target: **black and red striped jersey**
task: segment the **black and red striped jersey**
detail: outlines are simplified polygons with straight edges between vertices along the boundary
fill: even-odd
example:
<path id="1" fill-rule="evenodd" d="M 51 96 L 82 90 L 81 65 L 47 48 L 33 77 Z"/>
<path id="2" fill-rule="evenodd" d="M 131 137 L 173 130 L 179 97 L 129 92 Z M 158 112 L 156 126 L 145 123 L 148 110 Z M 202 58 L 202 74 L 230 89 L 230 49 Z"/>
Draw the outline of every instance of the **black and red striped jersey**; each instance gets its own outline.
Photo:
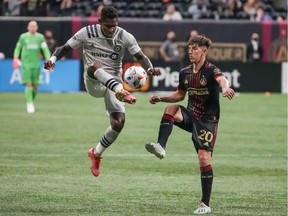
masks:
<path id="1" fill-rule="evenodd" d="M 196 119 L 204 119 L 218 121 L 220 116 L 220 108 L 219 99 L 220 87 L 216 80 L 216 78 L 220 76 L 224 76 L 220 69 L 215 66 L 207 61 L 205 61 L 201 68 L 197 73 L 193 73 L 193 66 L 192 64 L 187 67 L 181 69 L 179 76 L 179 83 L 178 87 L 177 87 L 179 91 L 186 91 L 188 95 L 188 102 L 187 109 L 192 115 Z"/>

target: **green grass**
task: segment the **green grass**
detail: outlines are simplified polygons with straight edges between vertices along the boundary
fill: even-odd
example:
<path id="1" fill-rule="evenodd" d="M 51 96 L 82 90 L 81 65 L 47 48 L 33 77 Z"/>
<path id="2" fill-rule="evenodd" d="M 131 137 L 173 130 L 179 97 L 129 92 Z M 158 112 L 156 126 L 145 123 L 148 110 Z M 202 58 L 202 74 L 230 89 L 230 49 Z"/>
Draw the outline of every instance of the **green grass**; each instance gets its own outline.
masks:
<path id="1" fill-rule="evenodd" d="M 89 169 L 90 161 L 86 154 L 88 149 L 96 144 L 101 137 L 108 124 L 108 119 L 105 113 L 102 99 L 95 100 L 87 94 L 39 94 L 36 103 L 36 114 L 27 114 L 23 93 L 0 93 L 0 215 L 79 215 L 124 216 L 191 215 L 199 202 L 201 194 L 199 169 L 195 152 L 190 135 L 175 126 L 167 147 L 167 157 L 163 160 L 159 160 L 144 149 L 144 144 L 148 141 L 155 141 L 158 132 L 159 122 L 166 104 L 149 105 L 148 100 L 150 94 L 136 94 L 138 101 L 136 105 L 127 105 L 126 126 L 116 142 L 103 155 L 101 174 L 98 178 L 93 177 Z M 242 94 L 231 101 L 221 98 L 221 119 L 219 125 L 218 136 L 213 158 L 214 178 L 211 205 L 213 215 L 247 215 L 270 216 L 287 215 L 287 96 L 276 94 L 266 97 L 262 94 Z"/>

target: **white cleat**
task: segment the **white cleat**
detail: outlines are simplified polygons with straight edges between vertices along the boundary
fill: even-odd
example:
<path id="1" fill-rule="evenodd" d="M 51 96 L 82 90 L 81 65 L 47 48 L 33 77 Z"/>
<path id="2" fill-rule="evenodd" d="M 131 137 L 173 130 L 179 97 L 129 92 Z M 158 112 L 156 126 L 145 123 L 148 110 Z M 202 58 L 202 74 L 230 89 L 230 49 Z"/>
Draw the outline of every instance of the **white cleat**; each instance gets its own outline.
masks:
<path id="1" fill-rule="evenodd" d="M 34 113 L 35 112 L 35 108 L 33 103 L 27 103 L 27 112 L 30 113 Z"/>
<path id="2" fill-rule="evenodd" d="M 164 157 L 166 156 L 165 149 L 158 143 L 147 143 L 145 146 L 146 150 L 151 153 L 153 154 L 160 159 L 166 158 Z"/>
<path id="3" fill-rule="evenodd" d="M 201 202 L 197 209 L 194 211 L 194 214 L 200 215 L 204 214 L 208 214 L 211 213 L 211 208 L 206 205 L 202 202 Z"/>

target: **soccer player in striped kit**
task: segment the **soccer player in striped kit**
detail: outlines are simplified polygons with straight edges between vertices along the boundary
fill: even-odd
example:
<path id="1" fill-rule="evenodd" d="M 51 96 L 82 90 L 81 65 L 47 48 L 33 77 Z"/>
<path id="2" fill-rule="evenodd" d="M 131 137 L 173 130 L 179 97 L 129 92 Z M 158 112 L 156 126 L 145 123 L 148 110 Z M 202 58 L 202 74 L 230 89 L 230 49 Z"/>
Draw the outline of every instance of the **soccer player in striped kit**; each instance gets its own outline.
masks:
<path id="1" fill-rule="evenodd" d="M 195 148 L 198 154 L 198 159 L 201 175 L 202 197 L 200 204 L 193 214 L 206 214 L 211 212 L 209 205 L 213 179 L 213 172 L 211 162 L 212 153 L 216 139 L 218 122 L 220 115 L 219 95 L 221 86 L 223 96 L 231 100 L 235 94 L 233 89 L 229 87 L 229 83 L 220 69 L 207 61 L 206 57 L 208 50 L 212 43 L 210 39 L 202 35 L 197 35 L 190 39 L 188 51 L 190 60 L 192 64 L 180 71 L 179 78 L 179 84 L 175 92 L 165 97 L 151 96 L 150 103 L 155 104 L 160 102 L 175 103 L 185 99 L 186 94 L 188 94 L 188 104 L 186 108 L 180 105 L 174 104 L 166 107 L 161 121 L 158 135 L 158 139 L 156 143 L 147 143 L 145 146 L 147 151 L 153 154 L 162 160 L 166 155 L 165 149 L 167 141 L 172 131 L 173 124 L 192 134 L 192 139 Z"/>
<path id="2" fill-rule="evenodd" d="M 134 36 L 122 28 L 118 26 L 118 17 L 117 10 L 111 6 L 105 6 L 101 12 L 101 17 L 99 20 L 99 24 L 87 26 L 81 29 L 74 35 L 62 46 L 57 49 L 52 55 L 49 60 L 45 62 L 44 68 L 49 69 L 53 68 L 57 60 L 61 58 L 74 49 L 81 48 L 83 52 L 84 74 L 84 81 L 87 92 L 92 96 L 97 98 L 101 97 L 104 98 L 106 109 L 110 119 L 110 124 L 97 145 L 88 151 L 88 155 L 92 160 L 91 171 L 94 176 L 99 176 L 100 172 L 100 163 L 102 153 L 110 146 L 114 143 L 124 126 L 125 120 L 125 107 L 123 102 L 131 104 L 136 103 L 136 98 L 127 91 L 123 89 L 122 82 L 122 60 L 126 49 L 141 63 L 142 67 L 146 70 L 148 75 L 160 75 L 160 69 L 154 68 L 147 56 L 144 55 Z"/>

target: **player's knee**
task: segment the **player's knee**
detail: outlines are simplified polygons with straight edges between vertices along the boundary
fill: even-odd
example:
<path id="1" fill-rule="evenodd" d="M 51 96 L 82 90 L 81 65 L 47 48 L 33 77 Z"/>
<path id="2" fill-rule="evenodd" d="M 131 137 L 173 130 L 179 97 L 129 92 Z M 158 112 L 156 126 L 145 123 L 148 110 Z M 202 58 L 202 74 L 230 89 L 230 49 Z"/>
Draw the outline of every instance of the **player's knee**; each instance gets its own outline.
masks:
<path id="1" fill-rule="evenodd" d="M 123 118 L 118 118 L 120 119 L 115 119 L 111 121 L 111 125 L 112 129 L 118 132 L 120 132 L 123 128 L 125 123 L 125 119 Z"/>
<path id="2" fill-rule="evenodd" d="M 88 76 L 95 79 L 94 74 L 94 73 L 97 69 L 102 68 L 102 65 L 97 61 L 95 61 L 92 65 L 88 67 L 87 72 Z"/>
<path id="3" fill-rule="evenodd" d="M 33 87 L 32 83 L 26 83 L 26 85 L 25 83 L 26 87 L 31 88 Z"/>
<path id="4" fill-rule="evenodd" d="M 167 106 L 165 109 L 165 113 L 170 114 L 172 114 L 178 111 L 179 107 L 178 105 L 169 105 L 171 106 Z"/>
<path id="5" fill-rule="evenodd" d="M 198 157 L 200 167 L 205 166 L 211 164 L 211 156 L 208 154 L 200 154 Z"/>
<path id="6" fill-rule="evenodd" d="M 177 105 L 169 105 L 171 106 L 167 106 L 165 109 L 164 113 L 172 116 L 175 118 L 177 118 L 177 115 L 180 109 L 181 108 Z"/>
<path id="7" fill-rule="evenodd" d="M 88 76 L 94 79 L 96 78 L 94 76 L 95 68 L 94 66 L 89 66 L 87 70 L 87 72 Z"/>

